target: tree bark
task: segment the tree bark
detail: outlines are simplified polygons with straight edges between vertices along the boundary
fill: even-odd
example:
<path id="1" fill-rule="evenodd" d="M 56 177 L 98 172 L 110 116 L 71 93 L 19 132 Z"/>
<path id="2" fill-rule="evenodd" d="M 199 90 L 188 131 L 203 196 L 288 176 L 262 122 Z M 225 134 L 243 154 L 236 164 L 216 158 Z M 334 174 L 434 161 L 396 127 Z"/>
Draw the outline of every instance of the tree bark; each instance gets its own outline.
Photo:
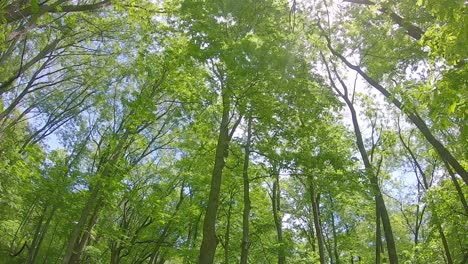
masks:
<path id="1" fill-rule="evenodd" d="M 375 241 L 376 245 L 375 252 L 375 264 L 381 264 L 381 259 L 382 243 L 381 224 L 381 215 L 376 202 L 375 205 L 376 211 L 375 209 L 376 215 L 376 224 Z"/>
<path id="2" fill-rule="evenodd" d="M 243 196 L 244 200 L 243 217 L 242 227 L 243 227 L 242 239 L 241 248 L 241 257 L 240 264 L 248 264 L 248 256 L 250 243 L 249 234 L 249 218 L 251 206 L 250 195 L 250 189 L 248 171 L 249 164 L 250 148 L 252 131 L 252 115 L 251 110 L 248 117 L 247 132 L 247 139 L 246 144 L 244 150 L 243 179 Z"/>
<path id="3" fill-rule="evenodd" d="M 67 244 L 65 253 L 64 257 L 62 261 L 63 264 L 67 264 L 71 263 L 72 257 L 76 248 L 79 244 L 79 239 L 81 234 L 82 234 L 86 224 L 86 222 L 94 207 L 99 195 L 100 191 L 100 184 L 94 188 L 88 201 L 82 213 L 78 222 L 75 227 Z"/>
<path id="4" fill-rule="evenodd" d="M 314 225 L 315 228 L 317 241 L 318 245 L 320 264 L 325 264 L 326 262 L 325 249 L 324 241 L 320 219 L 319 205 L 317 199 L 318 195 L 316 192 L 315 187 L 313 183 L 311 177 L 309 180 L 310 197 L 312 205 L 312 209 Z"/>
<path id="5" fill-rule="evenodd" d="M 232 209 L 233 197 L 233 193 L 230 194 L 228 209 L 226 218 L 227 218 L 226 228 L 225 233 L 224 252 L 224 263 L 227 264 L 229 263 L 229 256 L 230 250 L 229 252 L 230 241 L 231 221 Z"/>
<path id="6" fill-rule="evenodd" d="M 43 221 L 47 211 L 48 207 L 47 205 L 46 205 L 43 210 L 39 219 L 34 235 L 33 239 L 29 248 L 28 256 L 28 260 L 27 263 L 32 264 L 34 263 L 34 258 L 33 256 L 35 255 L 37 248 L 38 240 L 39 240 L 42 229 Z"/>
<path id="7" fill-rule="evenodd" d="M 47 219 L 44 226 L 40 232 L 39 238 L 34 247 L 34 252 L 31 259 L 30 258 L 30 263 L 33 264 L 37 262 L 37 257 L 39 253 L 41 247 L 45 237 L 48 232 L 52 218 L 53 218 L 57 209 L 57 207 L 53 207 L 51 210 Z"/>
<path id="8" fill-rule="evenodd" d="M 216 219 L 219 203 L 219 199 L 222 176 L 223 170 L 225 166 L 225 162 L 224 158 L 228 156 L 229 134 L 230 104 L 231 104 L 230 94 L 227 88 L 224 88 L 222 92 L 222 98 L 223 104 L 222 111 L 222 118 L 220 126 L 215 158 L 215 162 L 212 174 L 211 184 L 209 198 L 203 225 L 203 236 L 199 254 L 199 264 L 212 264 L 214 260 L 214 257 L 217 245 L 216 231 L 215 227 Z"/>
<path id="9" fill-rule="evenodd" d="M 437 229 L 439 233 L 443 246 L 446 259 L 448 264 L 453 264 L 453 260 L 451 255 L 448 243 L 441 224 L 437 213 L 434 207 L 432 210 L 432 215 L 435 219 L 436 225 L 437 225 Z"/>
<path id="10" fill-rule="evenodd" d="M 272 203 L 273 215 L 275 225 L 277 234 L 277 240 L 279 245 L 278 254 L 278 264 L 286 264 L 286 259 L 284 249 L 283 238 L 282 221 L 280 201 L 280 193 L 279 172 L 279 168 L 278 170 L 274 164 L 273 166 L 273 185 L 271 199 Z"/>

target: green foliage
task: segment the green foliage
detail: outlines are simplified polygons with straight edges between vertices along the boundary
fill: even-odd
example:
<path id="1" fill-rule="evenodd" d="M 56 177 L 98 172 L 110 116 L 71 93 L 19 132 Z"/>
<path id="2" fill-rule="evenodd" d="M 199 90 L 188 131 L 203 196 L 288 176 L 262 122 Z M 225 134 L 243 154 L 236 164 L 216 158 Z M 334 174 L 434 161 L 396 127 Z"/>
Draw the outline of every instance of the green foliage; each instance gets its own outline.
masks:
<path id="1" fill-rule="evenodd" d="M 319 222 L 324 242 L 326 263 L 347 263 L 358 256 L 361 263 L 374 263 L 376 239 L 375 193 L 369 181 L 370 172 L 362 169 L 348 115 L 340 98 L 330 86 L 332 80 L 342 89 L 336 74 L 342 75 L 358 115 L 365 147 L 383 193 L 396 241 L 400 263 L 443 263 L 447 257 L 442 240 L 444 235 L 454 264 L 466 261 L 468 225 L 461 197 L 468 192 L 466 184 L 456 174 L 453 180 L 439 155 L 414 128 L 389 105 L 372 92 L 329 52 L 323 37 L 327 35 L 335 49 L 391 93 L 390 98 L 401 101 L 404 112 L 417 114 L 464 168 L 468 166 L 467 35 L 466 4 L 462 1 L 411 0 L 380 1 L 370 4 L 268 0 L 254 1 L 105 1 L 38 1 L 3 1 L 0 5 L 0 238 L 0 263 L 58 263 L 69 257 L 78 263 L 196 263 L 201 243 L 223 105 L 223 96 L 229 98 L 229 127 L 232 138 L 225 159 L 216 224 L 217 249 L 214 262 L 239 262 L 243 233 L 243 171 L 248 115 L 252 115 L 248 176 L 251 202 L 248 263 L 276 263 L 282 254 L 288 263 L 316 263 L 320 261 L 315 220 Z M 408 32 L 409 24 L 423 32 L 419 42 Z M 312 187 L 318 204 L 318 219 L 313 218 Z M 335 70 L 330 80 L 322 58 Z M 385 250 L 380 256 L 385 264 L 387 255 Z"/>

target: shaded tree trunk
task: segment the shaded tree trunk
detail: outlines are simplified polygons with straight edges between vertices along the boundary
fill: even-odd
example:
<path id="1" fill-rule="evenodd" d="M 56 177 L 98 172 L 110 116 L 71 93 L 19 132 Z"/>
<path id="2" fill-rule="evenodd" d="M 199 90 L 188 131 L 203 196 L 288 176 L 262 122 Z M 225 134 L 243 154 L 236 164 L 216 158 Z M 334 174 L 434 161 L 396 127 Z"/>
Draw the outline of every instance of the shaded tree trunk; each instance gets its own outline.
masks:
<path id="1" fill-rule="evenodd" d="M 451 255 L 447 240 L 442 228 L 442 227 L 440 223 L 437 223 L 437 228 L 443 245 L 444 251 L 446 258 L 448 264 L 453 264 L 452 256 Z"/>
<path id="2" fill-rule="evenodd" d="M 64 257 L 62 261 L 63 264 L 73 263 L 72 260 L 72 256 L 78 252 L 74 252 L 80 243 L 79 238 L 86 226 L 86 223 L 97 201 L 99 195 L 100 189 L 100 183 L 93 190 L 82 213 L 78 222 L 75 227 L 67 244 L 65 253 Z"/>
<path id="3" fill-rule="evenodd" d="M 100 209 L 100 204 L 97 204 L 89 220 L 88 224 L 77 245 L 73 251 L 73 253 L 70 259 L 70 263 L 77 264 L 82 262 L 82 258 L 84 254 L 84 252 L 90 240 L 92 230 L 97 222 L 98 216 Z"/>
<path id="4" fill-rule="evenodd" d="M 250 111 L 249 115 L 247 127 L 247 140 L 245 144 L 244 152 L 243 177 L 243 197 L 244 201 L 243 216 L 242 228 L 243 228 L 242 234 L 241 253 L 241 257 L 240 264 L 248 264 L 248 255 L 250 243 L 249 234 L 249 218 L 251 206 L 250 195 L 250 189 L 248 172 L 249 162 L 250 150 L 252 127 L 252 114 Z"/>
<path id="5" fill-rule="evenodd" d="M 335 260 L 336 264 L 340 264 L 340 262 L 338 250 L 338 243 L 337 232 L 335 223 L 335 219 L 334 210 L 332 210 L 331 217 L 331 221 L 333 236 L 333 251 L 335 258 Z M 334 202 L 334 201 L 330 196 L 330 200 L 332 207 Z"/>
<path id="6" fill-rule="evenodd" d="M 230 139 L 229 134 L 229 126 L 231 102 L 230 93 L 227 88 L 223 88 L 222 95 L 222 117 L 219 132 L 215 156 L 215 160 L 210 187 L 209 199 L 203 224 L 203 236 L 199 254 L 199 264 L 209 264 L 213 263 L 217 244 L 216 231 L 215 226 L 217 213 L 219 205 L 219 199 L 222 176 L 223 170 L 225 166 L 225 159 L 228 154 L 228 148 Z"/>
<path id="7" fill-rule="evenodd" d="M 273 216 L 277 234 L 277 240 L 279 245 L 278 254 L 278 264 L 286 264 L 286 259 L 284 249 L 283 233 L 282 226 L 282 221 L 280 201 L 280 193 L 279 172 L 279 168 L 278 170 L 274 164 L 273 166 L 273 185 L 271 197 L 273 213 Z"/>
<path id="8" fill-rule="evenodd" d="M 319 252 L 320 264 L 325 264 L 326 262 L 325 251 L 324 239 L 322 231 L 322 229 L 320 221 L 320 214 L 319 209 L 320 211 L 318 200 L 319 194 L 316 193 L 315 187 L 313 183 L 311 178 L 309 178 L 310 200 L 311 198 L 312 208 L 313 218 L 315 230 Z"/>
<path id="9" fill-rule="evenodd" d="M 375 203 L 375 210 L 376 216 L 375 214 L 376 219 L 375 244 L 376 242 L 375 255 L 375 262 L 376 264 L 380 264 L 381 262 L 382 241 L 381 226 L 381 216 L 380 211 L 377 205 L 377 203 Z"/>
<path id="10" fill-rule="evenodd" d="M 226 218 L 227 218 L 226 228 L 225 233 L 224 252 L 224 263 L 227 264 L 229 263 L 229 252 L 230 240 L 231 222 L 232 208 L 233 198 L 233 194 L 232 191 L 230 195 L 228 209 Z"/>

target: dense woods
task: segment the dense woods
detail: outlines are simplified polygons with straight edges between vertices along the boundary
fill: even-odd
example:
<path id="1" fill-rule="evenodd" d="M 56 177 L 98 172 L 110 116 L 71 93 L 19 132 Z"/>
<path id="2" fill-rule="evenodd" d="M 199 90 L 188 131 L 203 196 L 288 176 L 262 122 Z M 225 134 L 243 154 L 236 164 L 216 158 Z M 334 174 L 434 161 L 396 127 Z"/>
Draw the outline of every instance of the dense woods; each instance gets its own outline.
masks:
<path id="1" fill-rule="evenodd" d="M 219 263 L 391 263 L 468 263 L 468 6 L 465 0 L 323 0 L 309 1 L 301 0 L 4 0 L 0 2 L 0 263 L 198 263 L 202 264 Z"/>

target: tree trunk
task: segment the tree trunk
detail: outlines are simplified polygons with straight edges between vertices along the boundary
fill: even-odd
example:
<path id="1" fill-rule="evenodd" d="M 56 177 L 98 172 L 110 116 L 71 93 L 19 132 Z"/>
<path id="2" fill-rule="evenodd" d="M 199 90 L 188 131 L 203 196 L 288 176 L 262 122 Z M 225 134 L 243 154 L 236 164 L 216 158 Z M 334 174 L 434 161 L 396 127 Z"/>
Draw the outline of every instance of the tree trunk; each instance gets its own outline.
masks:
<path id="1" fill-rule="evenodd" d="M 316 235 L 318 246 L 320 262 L 320 264 L 324 264 L 326 263 L 325 252 L 325 248 L 324 241 L 321 224 L 320 221 L 320 217 L 319 206 L 317 198 L 318 198 L 318 194 L 316 193 L 314 184 L 313 183 L 311 177 L 309 180 L 310 197 L 312 205 L 312 209 L 314 225 L 316 233 Z"/>
<path id="2" fill-rule="evenodd" d="M 198 235 L 198 229 L 199 225 L 202 215 L 202 213 L 200 213 L 196 219 L 195 222 L 190 222 L 187 237 L 187 247 L 190 251 L 193 248 L 196 242 Z M 185 255 L 187 256 L 184 256 L 184 264 L 188 264 L 192 263 L 192 260 L 191 260 L 189 255 Z"/>
<path id="3" fill-rule="evenodd" d="M 280 202 L 280 193 L 279 174 L 279 170 L 274 165 L 273 168 L 274 178 L 271 198 L 272 202 L 273 216 L 276 229 L 277 233 L 277 240 L 279 245 L 278 254 L 278 264 L 285 264 L 286 260 L 284 250 L 283 238 L 282 227 L 282 220 Z"/>
<path id="4" fill-rule="evenodd" d="M 39 238 L 40 234 L 42 230 L 43 221 L 47 211 L 48 207 L 47 204 L 44 208 L 42 213 L 37 224 L 33 239 L 29 248 L 28 257 L 28 261 L 26 262 L 30 264 L 34 263 L 34 259 L 33 257 L 35 254 Z"/>
<path id="5" fill-rule="evenodd" d="M 371 185 L 373 190 L 377 209 L 380 213 L 386 241 L 390 264 L 398 264 L 398 258 L 390 220 L 388 214 L 378 182 L 378 180 L 366 150 L 364 144 L 355 109 L 353 104 L 348 96 L 348 89 L 343 80 L 339 77 L 335 71 L 336 76 L 344 90 L 344 93 L 338 89 L 332 77 L 328 64 L 322 54 L 329 77 L 333 89 L 342 97 L 349 109 L 351 114 L 353 126 L 356 138 L 356 143 L 362 158 L 366 171 L 369 176 Z M 330 43 L 329 48 L 331 49 Z"/>
<path id="6" fill-rule="evenodd" d="M 377 205 L 377 203 L 375 203 L 376 223 L 375 241 L 376 245 L 375 252 L 375 264 L 381 264 L 381 259 L 382 243 L 381 224 L 381 216 L 379 208 Z"/>
<path id="7" fill-rule="evenodd" d="M 111 264 L 119 264 L 120 262 L 120 256 L 122 248 L 118 242 L 114 242 L 112 245 L 111 250 Z"/>
<path id="8" fill-rule="evenodd" d="M 250 244 L 249 239 L 249 218 L 251 206 L 250 197 L 250 190 L 248 172 L 250 151 L 252 123 L 252 114 L 250 109 L 247 127 L 247 139 L 246 144 L 244 150 L 243 181 L 243 196 L 244 200 L 243 219 L 242 226 L 243 228 L 241 248 L 241 257 L 240 264 L 248 264 L 248 253 Z"/>
<path id="9" fill-rule="evenodd" d="M 82 262 L 82 258 L 87 245 L 88 245 L 91 235 L 92 230 L 96 223 L 100 209 L 100 205 L 98 203 L 95 208 L 89 221 L 87 227 L 84 231 L 81 238 L 77 244 L 70 259 L 70 263 L 77 264 Z"/>
<path id="10" fill-rule="evenodd" d="M 447 259 L 447 263 L 449 264 L 453 264 L 452 256 L 450 253 L 450 249 L 448 245 L 447 239 L 445 236 L 444 231 L 442 228 L 442 226 L 439 221 L 439 217 L 438 217 L 436 212 L 435 209 L 431 211 L 433 215 L 437 224 L 437 231 L 439 232 L 440 238 L 442 241 L 442 245 L 444 246 L 444 250 L 445 256 Z"/>
<path id="11" fill-rule="evenodd" d="M 224 263 L 227 264 L 229 263 L 229 251 L 230 241 L 231 221 L 232 208 L 233 198 L 233 193 L 230 194 L 228 210 L 227 215 L 227 220 L 225 233 L 224 252 Z"/>
<path id="12" fill-rule="evenodd" d="M 36 263 L 37 261 L 37 257 L 39 253 L 41 246 L 48 231 L 50 226 L 51 221 L 54 216 L 57 209 L 57 207 L 53 207 L 48 217 L 44 226 L 41 231 L 39 238 L 36 245 L 35 246 L 35 251 L 33 255 L 30 263 Z"/>
<path id="13" fill-rule="evenodd" d="M 334 210 L 332 210 L 331 219 L 333 221 L 331 221 L 333 236 L 333 250 L 336 264 L 340 264 L 340 261 L 338 251 L 338 243 L 337 232 L 335 224 L 335 221 Z M 332 198 L 330 196 L 330 200 L 332 207 L 334 202 Z"/>
<path id="14" fill-rule="evenodd" d="M 222 175 L 225 164 L 224 158 L 228 156 L 229 134 L 230 104 L 231 104 L 230 95 L 225 87 L 222 92 L 223 108 L 222 118 L 219 131 L 219 135 L 216 149 L 215 162 L 212 174 L 211 184 L 209 198 L 203 225 L 203 236 L 199 254 L 199 264 L 212 264 L 214 260 L 215 250 L 216 252 L 217 242 L 215 226 L 217 213 L 219 204 L 219 199 Z"/>
<path id="15" fill-rule="evenodd" d="M 79 221 L 76 225 L 68 242 L 66 248 L 65 255 L 62 262 L 63 264 L 67 264 L 72 263 L 71 260 L 72 256 L 75 252 L 74 251 L 79 244 L 79 239 L 85 227 L 87 219 L 88 219 L 98 198 L 99 193 L 100 189 L 100 183 L 93 190 L 89 199 L 80 217 Z"/>

